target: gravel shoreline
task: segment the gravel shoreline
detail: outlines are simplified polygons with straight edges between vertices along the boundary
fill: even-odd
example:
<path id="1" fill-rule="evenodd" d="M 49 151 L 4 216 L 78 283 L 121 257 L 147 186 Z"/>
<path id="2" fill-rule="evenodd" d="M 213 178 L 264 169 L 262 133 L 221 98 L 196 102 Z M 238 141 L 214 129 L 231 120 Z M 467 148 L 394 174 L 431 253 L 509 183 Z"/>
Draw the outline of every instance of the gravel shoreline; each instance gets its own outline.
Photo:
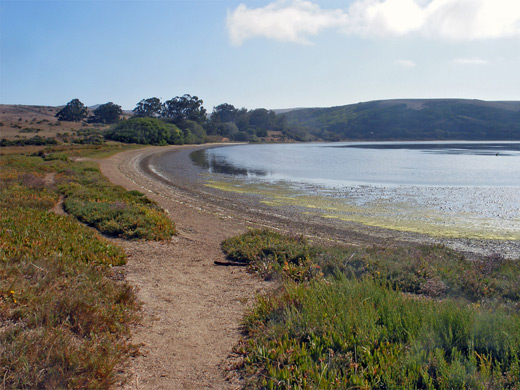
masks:
<path id="1" fill-rule="evenodd" d="M 520 259 L 520 241 L 468 239 L 457 239 L 433 237 L 422 234 L 392 230 L 368 226 L 353 222 L 337 221 L 304 214 L 296 207 L 276 207 L 263 204 L 261 196 L 222 191 L 203 185 L 209 180 L 207 172 L 192 163 L 189 154 L 195 150 L 220 146 L 222 145 L 203 145 L 178 148 L 165 148 L 159 151 L 142 153 L 133 163 L 135 169 L 150 179 L 161 183 L 167 191 L 174 191 L 185 198 L 186 203 L 211 213 L 217 214 L 224 218 L 232 218 L 279 230 L 291 234 L 302 234 L 318 240 L 356 245 L 383 245 L 387 246 L 423 244 L 441 244 L 462 252 L 471 259 L 489 255 L 498 254 L 510 259 Z"/>

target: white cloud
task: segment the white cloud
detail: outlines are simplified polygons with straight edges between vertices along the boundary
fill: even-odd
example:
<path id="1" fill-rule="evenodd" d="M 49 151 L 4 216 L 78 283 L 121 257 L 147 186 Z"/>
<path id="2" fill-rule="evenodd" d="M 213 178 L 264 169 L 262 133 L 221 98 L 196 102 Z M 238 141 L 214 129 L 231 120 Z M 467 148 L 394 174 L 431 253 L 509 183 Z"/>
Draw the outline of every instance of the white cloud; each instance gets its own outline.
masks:
<path id="1" fill-rule="evenodd" d="M 488 64 L 488 61 L 478 58 L 458 58 L 453 60 L 453 63 L 461 65 L 483 65 Z"/>
<path id="2" fill-rule="evenodd" d="M 315 35 L 325 28 L 341 26 L 347 24 L 347 16 L 342 10 L 323 10 L 317 5 L 309 1 L 297 0 L 278 0 L 262 8 L 251 9 L 242 3 L 232 12 L 228 12 L 227 21 L 227 26 L 231 42 L 236 45 L 240 45 L 247 39 L 260 36 L 278 40 L 308 44 L 308 36 Z"/>
<path id="3" fill-rule="evenodd" d="M 350 17 L 350 23 L 344 26 L 346 32 L 370 36 L 403 35 L 419 29 L 424 25 L 425 14 L 422 8 L 418 5 L 416 0 L 358 0 L 349 8 L 348 13 Z"/>
<path id="4" fill-rule="evenodd" d="M 357 0 L 346 10 L 339 9 L 327 10 L 310 1 L 302 0 L 277 0 L 264 7 L 258 8 L 249 8 L 242 3 L 234 11 L 228 12 L 227 21 L 228 32 L 232 43 L 239 45 L 249 38 L 262 37 L 284 41 L 308 44 L 310 37 L 328 28 L 335 28 L 352 35 L 383 37 L 416 34 L 429 37 L 463 41 L 468 40 L 520 37 L 520 0 Z"/>
<path id="5" fill-rule="evenodd" d="M 410 60 L 402 59 L 398 60 L 397 60 L 393 63 L 396 65 L 405 68 L 412 68 L 416 67 L 416 63 Z"/>
<path id="6" fill-rule="evenodd" d="M 423 29 L 430 35 L 456 40 L 490 39 L 508 37 L 520 37 L 520 2 L 516 0 L 434 0 L 424 9 L 428 19 Z"/>

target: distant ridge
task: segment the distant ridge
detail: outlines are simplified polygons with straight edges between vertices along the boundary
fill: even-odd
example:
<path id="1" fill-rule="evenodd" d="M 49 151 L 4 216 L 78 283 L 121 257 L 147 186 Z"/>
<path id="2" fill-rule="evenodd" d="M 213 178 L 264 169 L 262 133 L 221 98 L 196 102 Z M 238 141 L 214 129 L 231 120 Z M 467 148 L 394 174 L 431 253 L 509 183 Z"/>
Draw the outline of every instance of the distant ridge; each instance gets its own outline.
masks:
<path id="1" fill-rule="evenodd" d="M 288 113 L 288 112 L 300 110 L 305 109 L 307 108 L 301 107 L 300 108 L 295 108 L 279 109 L 275 109 L 271 110 L 274 111 L 277 115 L 282 114 Z"/>
<path id="2" fill-rule="evenodd" d="M 472 140 L 520 140 L 520 101 L 488 101 L 464 99 L 395 99 L 373 101 L 326 108 L 310 108 L 291 110 L 283 113 L 289 124 L 304 129 L 314 136 L 326 140 Z"/>

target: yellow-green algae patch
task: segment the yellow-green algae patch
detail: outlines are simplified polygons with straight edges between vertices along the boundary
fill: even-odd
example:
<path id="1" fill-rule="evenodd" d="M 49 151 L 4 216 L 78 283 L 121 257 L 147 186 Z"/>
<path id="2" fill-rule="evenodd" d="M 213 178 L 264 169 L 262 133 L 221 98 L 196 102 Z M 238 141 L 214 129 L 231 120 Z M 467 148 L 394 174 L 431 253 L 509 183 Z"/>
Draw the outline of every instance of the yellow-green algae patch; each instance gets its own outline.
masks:
<path id="1" fill-rule="evenodd" d="M 264 198 L 258 202 L 268 206 L 277 207 L 291 206 L 302 208 L 302 214 L 318 215 L 326 219 L 332 219 L 399 231 L 417 233 L 438 237 L 504 240 L 520 240 L 520 229 L 513 224 L 502 228 L 503 221 L 480 218 L 466 212 L 450 213 L 428 208 L 422 205 L 404 202 L 393 202 L 388 198 L 382 198 L 356 205 L 350 198 L 339 199 L 325 196 L 307 195 L 280 184 L 252 183 L 245 183 L 237 180 L 228 182 L 211 180 L 207 182 L 205 186 L 223 191 L 243 194 L 258 195 Z"/>
<path id="2" fill-rule="evenodd" d="M 283 196 L 284 193 L 288 195 L 292 192 L 285 187 L 272 185 L 267 186 L 265 185 L 252 184 L 235 181 L 226 182 L 222 181 L 216 181 L 212 180 L 204 184 L 204 186 L 215 189 L 223 191 L 244 194 L 259 195 L 268 197 L 272 197 L 274 193 L 279 195 L 277 196 Z"/>

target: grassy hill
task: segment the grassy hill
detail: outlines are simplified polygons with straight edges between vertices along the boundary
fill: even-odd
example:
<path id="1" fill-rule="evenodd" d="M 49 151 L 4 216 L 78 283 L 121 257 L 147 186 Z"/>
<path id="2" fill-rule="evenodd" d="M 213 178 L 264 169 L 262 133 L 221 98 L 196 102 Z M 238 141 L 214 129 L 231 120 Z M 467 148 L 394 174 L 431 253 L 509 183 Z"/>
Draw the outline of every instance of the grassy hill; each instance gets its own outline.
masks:
<path id="1" fill-rule="evenodd" d="M 19 143 L 24 140 L 28 140 L 28 144 L 35 145 L 39 143 L 34 141 L 35 137 L 41 141 L 40 145 L 50 144 L 50 140 L 59 143 L 94 143 L 99 142 L 102 138 L 101 131 L 109 127 L 107 125 L 88 123 L 86 121 L 74 122 L 59 122 L 55 116 L 62 107 L 19 105 L 0 105 L 0 139 Z"/>
<path id="2" fill-rule="evenodd" d="M 376 101 L 326 108 L 299 109 L 285 113 L 288 123 L 291 125 L 305 128 L 311 134 L 326 140 L 396 140 L 520 140 L 520 101 L 491 102 L 475 100 L 453 99 L 405 99 Z"/>

